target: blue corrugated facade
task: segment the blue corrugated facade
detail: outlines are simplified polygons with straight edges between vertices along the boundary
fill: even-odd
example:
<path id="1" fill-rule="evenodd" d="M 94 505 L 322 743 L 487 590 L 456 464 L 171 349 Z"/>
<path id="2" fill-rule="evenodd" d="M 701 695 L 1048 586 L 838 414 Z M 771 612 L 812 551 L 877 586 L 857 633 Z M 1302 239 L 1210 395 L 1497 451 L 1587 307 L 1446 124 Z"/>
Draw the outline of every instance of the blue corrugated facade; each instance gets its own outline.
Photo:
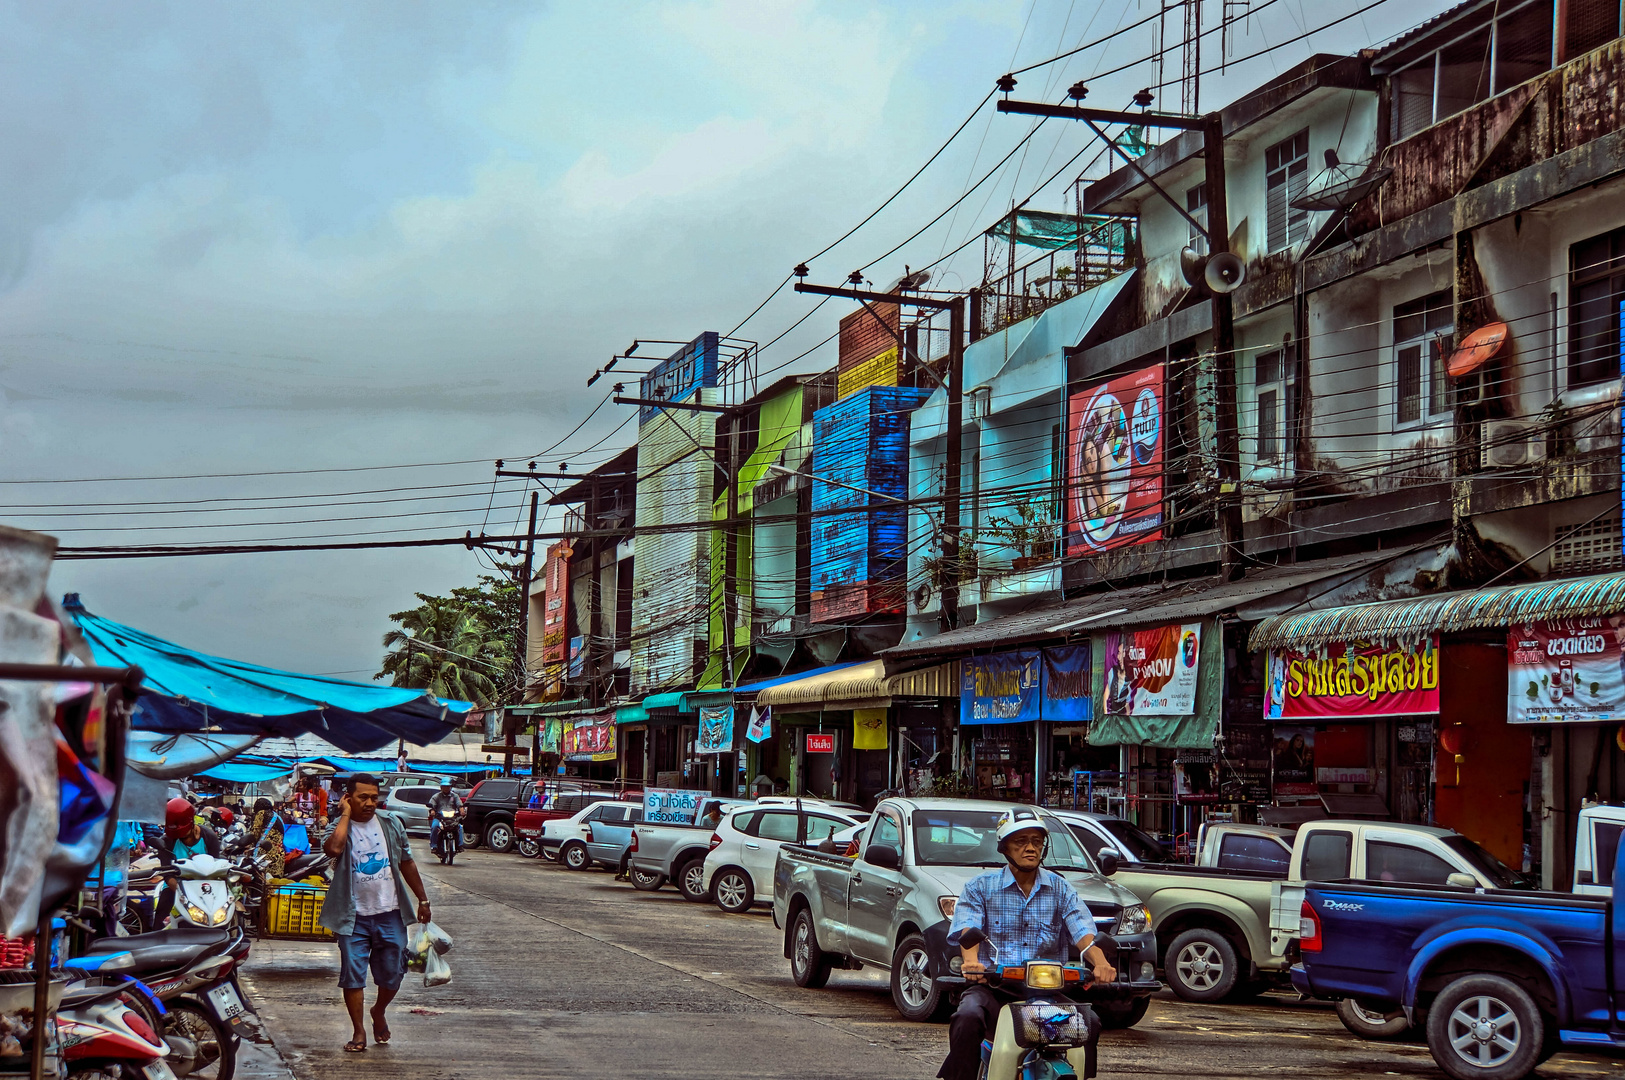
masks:
<path id="1" fill-rule="evenodd" d="M 909 416 L 928 397 L 928 390 L 908 387 L 871 386 L 817 412 L 813 420 L 810 557 L 812 618 L 824 623 L 902 607 L 907 579 L 907 515 L 902 502 L 892 506 L 852 487 L 902 500 L 907 498 Z M 845 507 L 858 507 L 851 513 L 827 513 Z"/>

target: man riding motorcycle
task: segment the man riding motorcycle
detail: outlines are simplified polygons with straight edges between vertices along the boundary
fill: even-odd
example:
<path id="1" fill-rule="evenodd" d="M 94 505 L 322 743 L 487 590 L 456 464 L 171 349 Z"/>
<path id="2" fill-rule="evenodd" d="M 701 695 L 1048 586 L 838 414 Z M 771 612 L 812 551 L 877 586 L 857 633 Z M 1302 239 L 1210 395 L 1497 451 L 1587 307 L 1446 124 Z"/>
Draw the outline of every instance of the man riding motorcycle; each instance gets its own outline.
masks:
<path id="1" fill-rule="evenodd" d="M 153 915 L 154 929 L 159 928 L 172 911 L 175 897 L 177 876 L 173 866 L 176 862 L 201 854 L 219 857 L 221 853 L 220 841 L 214 830 L 197 822 L 196 808 L 187 798 L 177 797 L 166 803 L 164 836 L 156 845 L 164 883 L 159 893 Z"/>
<path id="2" fill-rule="evenodd" d="M 450 778 L 441 779 L 439 790 L 431 798 L 428 804 L 428 814 L 430 822 L 430 846 L 432 851 L 437 849 L 439 833 L 442 827 L 439 813 L 440 809 L 449 808 L 456 812 L 459 820 L 457 826 L 459 833 L 453 836 L 453 842 L 458 849 L 462 848 L 460 819 L 466 814 L 461 798 L 454 792 Z"/>
<path id="3" fill-rule="evenodd" d="M 984 973 L 995 958 L 1000 966 L 1020 966 L 1034 960 L 1068 961 L 1068 945 L 1075 945 L 1099 982 L 1115 981 L 1116 972 L 1094 940 L 1094 920 L 1069 883 L 1041 865 L 1050 831 L 1037 811 L 1019 806 L 1003 814 L 997 824 L 998 851 L 1007 859 L 1007 866 L 982 873 L 967 883 L 956 905 L 947 941 L 961 949 L 963 976 L 973 984 L 965 990 L 949 1023 L 949 1053 L 937 1075 L 944 1080 L 975 1080 L 980 1069 L 981 1043 L 996 1026 L 1001 1004 L 986 984 Z M 981 931 L 986 940 L 969 948 L 961 944 L 960 934 L 971 927 Z"/>

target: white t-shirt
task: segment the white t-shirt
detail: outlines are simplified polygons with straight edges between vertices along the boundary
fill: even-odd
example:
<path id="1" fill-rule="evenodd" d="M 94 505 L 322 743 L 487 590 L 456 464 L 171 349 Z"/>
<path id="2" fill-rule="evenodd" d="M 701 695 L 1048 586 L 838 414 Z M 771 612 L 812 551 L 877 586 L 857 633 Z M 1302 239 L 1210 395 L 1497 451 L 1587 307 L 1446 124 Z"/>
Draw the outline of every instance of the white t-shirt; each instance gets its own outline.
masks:
<path id="1" fill-rule="evenodd" d="M 351 821 L 348 840 L 352 877 L 352 891 L 357 914 L 370 916 L 398 910 L 399 900 L 392 873 L 386 839 L 379 820 L 376 816 L 365 822 Z"/>

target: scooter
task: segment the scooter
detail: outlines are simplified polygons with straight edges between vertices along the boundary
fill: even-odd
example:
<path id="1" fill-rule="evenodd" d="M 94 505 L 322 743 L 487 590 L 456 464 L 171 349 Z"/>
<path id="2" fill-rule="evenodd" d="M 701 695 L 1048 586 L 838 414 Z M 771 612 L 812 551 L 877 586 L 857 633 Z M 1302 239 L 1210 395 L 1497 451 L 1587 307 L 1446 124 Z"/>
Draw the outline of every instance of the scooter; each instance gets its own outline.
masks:
<path id="1" fill-rule="evenodd" d="M 56 1029 L 69 1077 L 98 1077 L 110 1080 L 176 1080 L 176 1075 L 165 1060 L 169 1047 L 138 1009 L 128 990 L 121 986 L 99 986 L 79 983 L 65 990 L 56 1015 Z"/>
<path id="2" fill-rule="evenodd" d="M 994 955 L 984 975 L 990 989 L 1007 1002 L 1000 1010 L 993 1038 L 982 1042 L 980 1080 L 1057 1080 L 1076 1077 L 1091 1078 L 1096 1075 L 1096 1044 L 1101 1024 L 1089 1003 L 1073 999 L 1089 988 L 1093 971 L 1081 965 L 1037 960 L 1020 967 L 999 965 L 996 949 L 978 928 L 967 928 L 959 933 L 959 944 L 970 948 L 986 943 Z M 961 973 L 962 956 L 955 955 L 949 960 L 951 975 L 938 981 L 962 987 L 968 983 Z"/>
<path id="3" fill-rule="evenodd" d="M 431 824 L 430 847 L 444 865 L 452 865 L 456 854 L 462 849 L 460 816 L 459 811 L 448 806 L 443 806 L 434 812 Z"/>
<path id="4" fill-rule="evenodd" d="M 219 928 L 230 925 L 237 914 L 240 884 L 252 875 L 227 860 L 201 853 L 174 863 L 179 878 L 173 905 L 174 925 Z"/>

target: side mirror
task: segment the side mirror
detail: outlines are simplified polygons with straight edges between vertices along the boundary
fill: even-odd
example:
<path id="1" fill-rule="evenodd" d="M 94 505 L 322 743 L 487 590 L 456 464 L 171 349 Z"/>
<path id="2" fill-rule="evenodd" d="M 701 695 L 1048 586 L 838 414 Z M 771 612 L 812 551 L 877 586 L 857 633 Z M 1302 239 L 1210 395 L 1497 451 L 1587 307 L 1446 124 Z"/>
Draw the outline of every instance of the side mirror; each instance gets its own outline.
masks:
<path id="1" fill-rule="evenodd" d="M 1480 883 L 1473 875 L 1465 873 L 1452 873 L 1447 876 L 1446 884 L 1451 887 L 1467 889 L 1477 889 Z"/>
<path id="2" fill-rule="evenodd" d="M 893 846 L 876 844 L 869 847 L 864 856 L 864 861 L 878 867 L 895 870 L 899 868 L 901 863 L 900 852 Z"/>
<path id="3" fill-rule="evenodd" d="M 1096 857 L 1101 874 L 1108 876 L 1116 875 L 1120 867 L 1120 861 L 1117 853 L 1109 850 L 1102 850 Z"/>
<path id="4" fill-rule="evenodd" d="M 1578 870 L 1576 878 L 1576 884 L 1581 885 L 1589 885 L 1594 884 L 1594 876 L 1592 870 Z"/>

